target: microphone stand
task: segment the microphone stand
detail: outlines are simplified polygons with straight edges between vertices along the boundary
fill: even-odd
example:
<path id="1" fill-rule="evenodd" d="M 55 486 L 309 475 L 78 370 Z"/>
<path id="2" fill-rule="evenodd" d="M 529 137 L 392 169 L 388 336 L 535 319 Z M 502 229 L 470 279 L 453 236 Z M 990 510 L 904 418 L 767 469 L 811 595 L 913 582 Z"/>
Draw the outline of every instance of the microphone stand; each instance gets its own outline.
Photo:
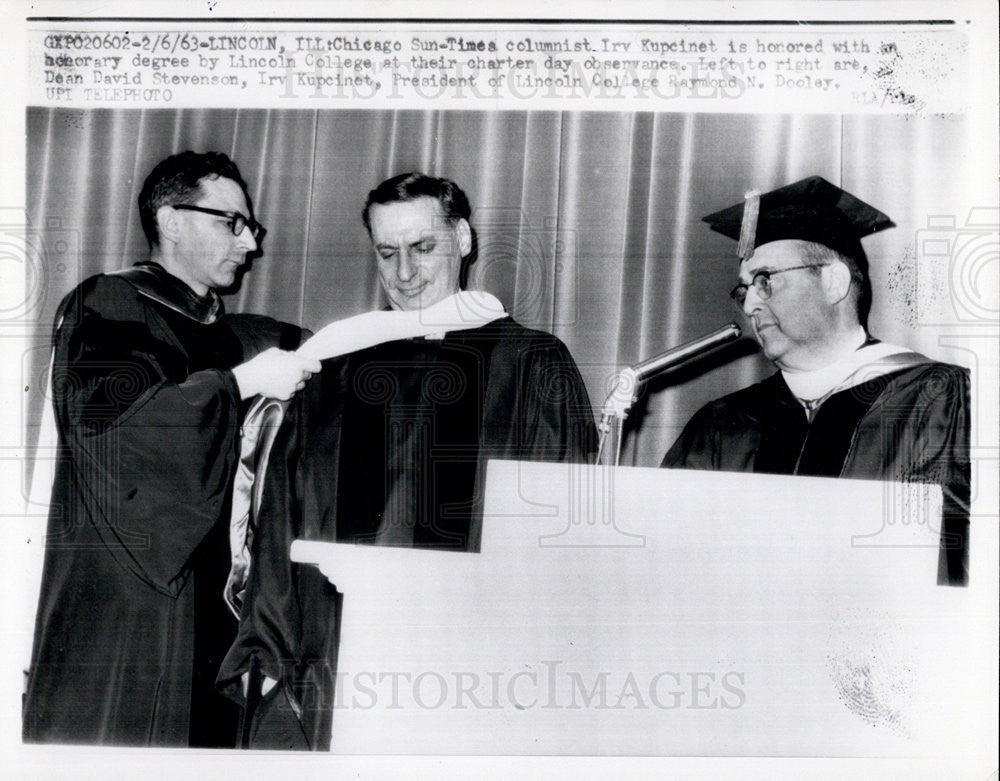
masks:
<path id="1" fill-rule="evenodd" d="M 737 323 L 730 323 L 715 331 L 622 370 L 616 375 L 614 387 L 603 405 L 598 429 L 600 433 L 597 464 L 618 466 L 620 461 L 622 424 L 638 395 L 638 390 L 643 382 L 653 376 L 704 354 L 739 338 L 742 332 Z M 613 452 L 613 460 L 609 460 Z"/>

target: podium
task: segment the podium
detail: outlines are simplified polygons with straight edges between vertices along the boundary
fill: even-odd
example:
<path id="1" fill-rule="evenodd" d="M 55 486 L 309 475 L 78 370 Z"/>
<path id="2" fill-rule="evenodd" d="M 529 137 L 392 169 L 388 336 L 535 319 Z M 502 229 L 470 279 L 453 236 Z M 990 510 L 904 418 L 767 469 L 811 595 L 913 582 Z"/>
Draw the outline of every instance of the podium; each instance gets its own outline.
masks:
<path id="1" fill-rule="evenodd" d="M 820 478 L 495 461 L 488 466 L 481 553 L 466 553 L 296 541 L 292 559 L 316 562 L 344 596 L 334 706 L 332 752 L 349 754 L 510 754 L 894 757 L 978 755 L 990 745 L 992 715 L 983 713 L 983 688 L 996 679 L 988 643 L 977 643 L 978 631 L 996 621 L 974 589 L 936 586 L 941 495 L 938 487 Z"/>

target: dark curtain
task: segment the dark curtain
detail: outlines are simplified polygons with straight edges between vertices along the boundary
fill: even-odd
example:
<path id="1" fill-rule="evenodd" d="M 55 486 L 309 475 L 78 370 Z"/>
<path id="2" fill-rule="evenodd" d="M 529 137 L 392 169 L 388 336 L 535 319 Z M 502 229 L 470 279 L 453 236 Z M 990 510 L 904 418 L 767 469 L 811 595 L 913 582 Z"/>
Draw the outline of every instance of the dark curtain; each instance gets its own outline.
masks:
<path id="1" fill-rule="evenodd" d="M 40 414 L 49 325 L 59 299 L 85 276 L 130 265 L 148 256 L 137 213 L 136 196 L 148 171 L 164 156 L 187 149 L 224 151 L 236 161 L 249 185 L 257 217 L 268 227 L 263 254 L 225 302 L 229 311 L 259 312 L 316 329 L 330 321 L 383 305 L 370 246 L 359 215 L 368 191 L 386 177 L 415 169 L 456 180 L 470 196 L 480 252 L 469 286 L 495 293 L 519 322 L 554 333 L 567 344 L 584 375 L 595 410 L 600 408 L 616 369 L 700 335 L 738 316 L 726 296 L 736 277 L 735 243 L 711 232 L 699 218 L 741 199 L 748 188 L 770 189 L 817 173 L 886 211 L 899 226 L 867 240 L 876 299 L 870 327 L 878 337 L 938 355 L 935 332 L 921 327 L 907 265 L 927 217 L 953 209 L 961 179 L 964 125 L 958 117 L 820 116 L 575 112 L 204 110 L 78 110 L 32 107 L 27 115 L 27 218 L 46 244 L 40 262 L 28 270 L 39 332 L 25 358 L 29 382 L 24 418 L 31 444 Z M 628 422 L 623 463 L 656 466 L 686 420 L 705 401 L 760 379 L 772 370 L 748 343 L 678 374 L 653 381 Z"/>

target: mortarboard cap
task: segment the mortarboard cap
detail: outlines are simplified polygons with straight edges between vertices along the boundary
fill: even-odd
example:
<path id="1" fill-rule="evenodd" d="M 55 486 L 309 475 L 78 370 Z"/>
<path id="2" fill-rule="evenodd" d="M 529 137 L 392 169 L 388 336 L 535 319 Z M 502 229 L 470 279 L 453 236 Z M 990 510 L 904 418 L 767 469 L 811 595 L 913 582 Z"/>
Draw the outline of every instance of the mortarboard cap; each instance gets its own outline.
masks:
<path id="1" fill-rule="evenodd" d="M 820 177 L 813 176 L 764 194 L 748 193 L 746 201 L 703 217 L 712 229 L 739 241 L 739 255 L 741 260 L 751 257 L 755 248 L 773 241 L 795 239 L 820 243 L 854 260 L 867 274 L 867 260 L 860 243 L 861 238 L 894 225 L 888 216 Z"/>

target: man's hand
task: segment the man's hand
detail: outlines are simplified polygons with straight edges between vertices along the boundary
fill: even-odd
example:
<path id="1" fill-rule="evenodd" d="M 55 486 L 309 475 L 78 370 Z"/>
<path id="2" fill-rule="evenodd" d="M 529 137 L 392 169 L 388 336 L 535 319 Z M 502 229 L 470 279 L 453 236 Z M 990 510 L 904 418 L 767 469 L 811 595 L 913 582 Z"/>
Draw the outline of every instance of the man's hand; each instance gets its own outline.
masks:
<path id="1" fill-rule="evenodd" d="M 239 387 L 241 398 L 246 399 L 256 395 L 282 400 L 287 400 L 296 392 L 302 389 L 306 381 L 321 368 L 319 360 L 301 356 L 295 353 L 274 348 L 270 348 L 232 370 Z"/>

